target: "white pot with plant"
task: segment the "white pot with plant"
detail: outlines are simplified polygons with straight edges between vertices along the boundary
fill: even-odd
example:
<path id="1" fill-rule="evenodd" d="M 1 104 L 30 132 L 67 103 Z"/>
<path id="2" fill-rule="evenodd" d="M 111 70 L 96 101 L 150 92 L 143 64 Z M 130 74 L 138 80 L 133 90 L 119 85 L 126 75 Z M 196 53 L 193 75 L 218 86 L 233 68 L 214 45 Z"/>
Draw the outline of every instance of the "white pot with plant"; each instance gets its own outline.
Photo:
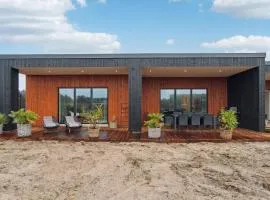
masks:
<path id="1" fill-rule="evenodd" d="M 99 129 L 98 122 L 103 119 L 103 109 L 102 105 L 96 105 L 94 109 L 89 112 L 85 113 L 82 114 L 85 119 L 86 122 L 89 123 L 88 129 L 89 135 L 89 137 L 99 137 Z"/>
<path id="2" fill-rule="evenodd" d="M 220 131 L 220 137 L 227 140 L 231 140 L 232 138 L 233 131 L 238 125 L 238 121 L 237 116 L 235 111 L 231 110 L 229 110 L 221 109 L 220 113 L 219 113 Z"/>
<path id="3" fill-rule="evenodd" d="M 117 128 L 117 124 L 116 117 L 117 116 L 113 115 L 112 119 L 109 124 L 109 128 L 113 129 Z"/>
<path id="4" fill-rule="evenodd" d="M 160 138 L 161 136 L 161 130 L 163 119 L 163 117 L 164 115 L 160 113 L 152 113 L 148 114 L 149 121 L 145 121 L 144 125 L 148 127 L 148 137 L 151 138 Z"/>
<path id="5" fill-rule="evenodd" d="M 3 127 L 7 122 L 7 118 L 5 114 L 0 113 L 0 134 L 4 133 L 3 132 Z"/>
<path id="6" fill-rule="evenodd" d="M 40 117 L 34 112 L 27 110 L 26 112 L 25 109 L 19 109 L 19 110 L 15 112 L 16 111 L 11 111 L 11 114 L 8 115 L 12 118 L 13 118 L 13 122 L 17 124 L 17 136 L 20 137 L 24 137 L 31 136 L 32 130 L 32 124 Z"/>

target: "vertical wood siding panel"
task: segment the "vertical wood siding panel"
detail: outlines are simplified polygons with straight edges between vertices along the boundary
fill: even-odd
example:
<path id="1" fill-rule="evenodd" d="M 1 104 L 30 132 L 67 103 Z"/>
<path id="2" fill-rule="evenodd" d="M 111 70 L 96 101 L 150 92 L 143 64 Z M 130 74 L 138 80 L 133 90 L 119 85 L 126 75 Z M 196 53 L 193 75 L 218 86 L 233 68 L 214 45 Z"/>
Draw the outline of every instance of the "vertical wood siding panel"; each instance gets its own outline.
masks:
<path id="1" fill-rule="evenodd" d="M 266 80 L 268 81 L 265 81 L 265 88 L 266 90 L 270 90 L 270 80 Z"/>
<path id="2" fill-rule="evenodd" d="M 142 110 L 142 116 L 143 120 L 146 120 L 147 113 L 156 112 L 160 112 L 160 89 L 165 88 L 180 88 L 199 89 L 204 88 L 208 89 L 208 112 L 215 115 L 217 114 L 221 107 L 227 107 L 227 82 L 226 78 L 143 78 L 143 96 L 142 103 L 143 101 Z"/>
<path id="3" fill-rule="evenodd" d="M 63 87 L 108 87 L 108 99 L 109 97 L 108 105 L 109 103 L 108 114 L 109 120 L 111 120 L 113 115 L 116 115 L 118 123 L 120 127 L 127 127 L 127 123 L 120 121 L 121 109 L 121 102 L 128 104 L 128 80 L 127 76 L 123 75 L 103 76 L 59 76 L 57 75 L 53 76 L 27 76 L 26 81 L 26 108 L 36 112 L 41 116 L 37 123 L 38 127 L 42 125 L 43 116 L 50 115 L 54 116 L 58 119 L 58 88 Z"/>

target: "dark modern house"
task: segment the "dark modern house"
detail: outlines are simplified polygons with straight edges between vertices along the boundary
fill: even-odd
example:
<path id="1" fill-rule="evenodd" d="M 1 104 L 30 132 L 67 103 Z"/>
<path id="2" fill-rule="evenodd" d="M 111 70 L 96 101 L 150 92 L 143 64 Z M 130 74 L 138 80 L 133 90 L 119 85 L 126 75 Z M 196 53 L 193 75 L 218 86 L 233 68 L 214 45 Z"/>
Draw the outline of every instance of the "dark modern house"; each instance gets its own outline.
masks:
<path id="1" fill-rule="evenodd" d="M 265 113 L 270 120 L 270 95 L 267 91 L 270 87 L 270 64 L 266 66 L 265 53 L 216 54 L 130 54 L 86 55 L 0 55 L 0 112 L 7 113 L 18 108 L 18 73 L 26 74 L 26 108 L 38 113 L 42 117 L 48 115 L 56 117 L 60 123 L 64 123 L 64 116 L 74 113 L 81 113 L 89 110 L 94 104 L 104 104 L 104 116 L 103 123 L 107 123 L 115 116 L 120 127 L 128 127 L 131 132 L 139 132 L 148 113 L 155 112 L 162 112 L 169 109 L 180 109 L 186 112 L 203 112 L 216 115 L 222 107 L 236 107 L 239 113 L 240 127 L 258 131 L 264 131 L 265 125 Z M 36 125 L 42 125 L 41 119 Z"/>

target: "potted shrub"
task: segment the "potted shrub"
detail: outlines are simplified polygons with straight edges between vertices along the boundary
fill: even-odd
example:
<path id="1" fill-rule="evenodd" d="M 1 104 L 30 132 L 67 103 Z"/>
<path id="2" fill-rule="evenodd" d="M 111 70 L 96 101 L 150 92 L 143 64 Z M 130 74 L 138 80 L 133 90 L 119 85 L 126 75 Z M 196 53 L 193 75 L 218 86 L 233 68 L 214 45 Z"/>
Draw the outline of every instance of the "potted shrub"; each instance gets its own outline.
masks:
<path id="1" fill-rule="evenodd" d="M 89 137 L 99 137 L 99 129 L 98 124 L 97 126 L 98 121 L 103 119 L 103 109 L 102 105 L 96 105 L 94 109 L 89 112 L 83 114 L 83 118 L 84 117 L 86 122 L 89 123 L 88 129 L 89 135 Z"/>
<path id="2" fill-rule="evenodd" d="M 234 129 L 237 128 L 238 124 L 238 121 L 237 116 L 235 111 L 231 110 L 229 110 L 221 109 L 221 110 L 219 114 L 220 130 L 220 137 L 227 140 L 231 140 L 232 138 L 232 134 Z"/>
<path id="3" fill-rule="evenodd" d="M 144 123 L 148 128 L 148 137 L 151 138 L 160 138 L 161 136 L 161 130 L 163 119 L 163 117 L 164 115 L 160 113 L 152 113 L 148 114 L 148 116 L 149 120 Z"/>
<path id="4" fill-rule="evenodd" d="M 3 132 L 3 128 L 4 124 L 8 123 L 7 122 L 7 118 L 5 114 L 0 113 L 0 134 L 4 133 Z"/>
<path id="5" fill-rule="evenodd" d="M 113 128 L 111 129 L 117 128 L 117 124 L 116 117 L 117 116 L 113 115 L 112 119 L 109 124 L 109 128 Z"/>
<path id="6" fill-rule="evenodd" d="M 25 109 L 19 109 L 19 110 L 15 112 L 16 111 L 11 111 L 11 114 L 8 115 L 12 118 L 13 118 L 13 122 L 17 124 L 17 136 L 19 137 L 23 137 L 30 136 L 32 132 L 32 125 L 39 117 L 37 114 L 29 110 L 25 111 Z"/>

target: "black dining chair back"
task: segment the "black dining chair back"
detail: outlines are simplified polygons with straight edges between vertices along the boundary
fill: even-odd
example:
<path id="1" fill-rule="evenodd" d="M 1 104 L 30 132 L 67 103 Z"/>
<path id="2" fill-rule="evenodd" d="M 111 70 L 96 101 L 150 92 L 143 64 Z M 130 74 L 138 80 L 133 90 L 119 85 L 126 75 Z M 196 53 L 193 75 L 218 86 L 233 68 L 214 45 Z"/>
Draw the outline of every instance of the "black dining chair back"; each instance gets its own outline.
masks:
<path id="1" fill-rule="evenodd" d="M 214 125 L 213 120 L 213 116 L 209 114 L 205 114 L 207 115 L 204 115 L 203 120 L 203 124 L 206 128 L 206 126 L 210 126 L 213 127 Z"/>
<path id="2" fill-rule="evenodd" d="M 201 124 L 201 114 L 194 113 L 193 115 L 192 113 L 191 120 L 191 125 L 194 126 L 200 126 Z"/>
<path id="3" fill-rule="evenodd" d="M 183 114 L 179 115 L 179 127 L 184 126 L 188 126 L 188 120 L 189 116 L 186 114 Z"/>

